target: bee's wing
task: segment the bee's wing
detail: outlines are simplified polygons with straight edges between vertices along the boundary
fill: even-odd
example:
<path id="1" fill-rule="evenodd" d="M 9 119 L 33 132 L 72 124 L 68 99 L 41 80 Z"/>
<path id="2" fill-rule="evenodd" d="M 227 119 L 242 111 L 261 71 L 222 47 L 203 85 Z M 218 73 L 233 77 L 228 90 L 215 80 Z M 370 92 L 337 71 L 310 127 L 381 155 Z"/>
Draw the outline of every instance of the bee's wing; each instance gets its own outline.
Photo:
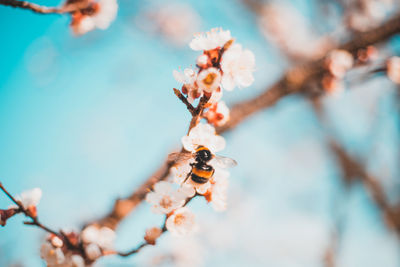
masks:
<path id="1" fill-rule="evenodd" d="M 184 151 L 186 152 L 177 152 L 169 154 L 167 160 L 172 163 L 174 164 L 178 164 L 178 165 L 183 163 L 187 161 L 193 157 L 192 153 L 190 152 Z"/>
<path id="2" fill-rule="evenodd" d="M 228 168 L 233 167 L 237 165 L 237 163 L 236 161 L 232 159 L 227 157 L 219 156 L 215 155 L 214 157 L 214 161 L 217 165 L 218 167 L 223 168 Z"/>

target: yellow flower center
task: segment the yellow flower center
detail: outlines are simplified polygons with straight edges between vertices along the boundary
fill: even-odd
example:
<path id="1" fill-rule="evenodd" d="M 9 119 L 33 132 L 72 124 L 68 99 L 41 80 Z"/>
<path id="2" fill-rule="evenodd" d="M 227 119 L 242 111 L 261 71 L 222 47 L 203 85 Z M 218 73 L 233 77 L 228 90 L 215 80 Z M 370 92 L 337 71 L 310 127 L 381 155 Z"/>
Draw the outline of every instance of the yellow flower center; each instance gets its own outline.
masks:
<path id="1" fill-rule="evenodd" d="M 203 79 L 203 83 L 209 87 L 213 84 L 214 81 L 217 76 L 217 74 L 215 73 L 210 73 Z"/>
<path id="2" fill-rule="evenodd" d="M 185 220 L 185 216 L 182 214 L 177 214 L 174 219 L 174 223 L 177 225 L 181 225 Z"/>
<path id="3" fill-rule="evenodd" d="M 169 208 L 172 204 L 172 199 L 168 196 L 164 196 L 160 202 L 159 205 L 164 208 Z"/>

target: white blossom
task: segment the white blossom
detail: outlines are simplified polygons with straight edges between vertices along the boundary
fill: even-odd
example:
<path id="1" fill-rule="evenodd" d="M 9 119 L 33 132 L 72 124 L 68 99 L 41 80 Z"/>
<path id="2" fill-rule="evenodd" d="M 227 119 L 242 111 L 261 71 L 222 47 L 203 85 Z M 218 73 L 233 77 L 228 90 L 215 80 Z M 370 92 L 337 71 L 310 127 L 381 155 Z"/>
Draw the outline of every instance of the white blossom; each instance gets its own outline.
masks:
<path id="1" fill-rule="evenodd" d="M 101 0 L 95 4 L 95 10 L 93 15 L 82 15 L 77 21 L 72 23 L 72 28 L 75 34 L 80 35 L 84 34 L 88 32 L 97 28 L 104 30 L 108 28 L 111 23 L 116 17 L 118 9 L 118 5 L 116 0 Z"/>
<path id="2" fill-rule="evenodd" d="M 95 260 L 101 256 L 102 254 L 102 253 L 99 246 L 93 243 L 90 243 L 89 245 L 85 247 L 85 253 L 90 260 Z"/>
<path id="3" fill-rule="evenodd" d="M 204 116 L 210 124 L 212 124 L 216 126 L 221 126 L 223 125 L 229 120 L 230 116 L 230 112 L 224 101 L 223 101 L 216 103 L 209 108 L 207 112 L 205 112 Z"/>
<path id="4" fill-rule="evenodd" d="M 152 209 L 153 213 L 162 213 L 167 214 L 180 207 L 184 204 L 186 197 L 182 192 L 176 191 L 173 190 L 171 183 L 164 181 L 160 181 L 154 185 L 154 192 L 149 192 L 146 196 L 146 201 L 153 204 Z"/>
<path id="5" fill-rule="evenodd" d="M 87 227 L 82 231 L 81 236 L 82 240 L 86 243 L 93 243 L 104 249 L 111 249 L 113 246 L 116 237 L 115 232 L 111 229 L 107 227 L 100 227 L 93 225 L 91 225 Z"/>
<path id="6" fill-rule="evenodd" d="M 191 87 L 194 87 L 194 83 L 196 80 L 197 76 L 196 72 L 192 69 L 191 68 L 187 68 L 185 69 L 184 69 L 183 73 L 181 73 L 175 70 L 173 71 L 173 75 L 176 80 L 177 81 Z"/>
<path id="7" fill-rule="evenodd" d="M 61 248 L 54 248 L 50 243 L 46 242 L 47 243 L 42 244 L 40 252 L 41 258 L 43 258 L 46 262 L 48 267 L 52 267 L 61 266 L 65 261 L 65 257 L 63 252 Z"/>
<path id="8" fill-rule="evenodd" d="M 85 267 L 85 263 L 83 258 L 79 255 L 72 255 L 71 258 L 71 267 Z"/>
<path id="9" fill-rule="evenodd" d="M 42 196 L 42 192 L 40 188 L 33 188 L 33 189 L 22 192 L 19 197 L 18 195 L 15 200 L 19 200 L 24 208 L 27 209 L 30 207 L 36 207 L 39 203 Z"/>
<path id="10" fill-rule="evenodd" d="M 226 210 L 227 204 L 227 194 L 228 182 L 229 172 L 222 169 L 216 168 L 215 172 L 213 177 L 214 183 L 210 189 L 211 197 L 210 202 L 213 207 L 216 211 L 222 211 Z"/>
<path id="11" fill-rule="evenodd" d="M 201 20 L 197 12 L 189 5 L 185 3 L 178 3 L 164 2 L 166 3 L 158 7 L 150 6 L 142 13 L 142 12 L 135 18 L 137 26 L 146 31 L 158 35 L 160 35 L 173 45 L 178 46 L 186 45 L 191 39 L 194 32 L 198 30 Z"/>
<path id="12" fill-rule="evenodd" d="M 326 57 L 326 62 L 328 69 L 332 75 L 338 78 L 342 78 L 345 74 L 353 65 L 353 57 L 348 51 L 344 50 L 334 50 L 328 54 L 327 59 Z"/>
<path id="13" fill-rule="evenodd" d="M 218 69 L 211 67 L 212 68 L 205 69 L 201 71 L 198 75 L 196 82 L 199 88 L 200 89 L 206 92 L 211 93 L 217 89 L 219 88 L 221 81 L 221 75 Z"/>
<path id="14" fill-rule="evenodd" d="M 175 70 L 173 71 L 173 75 L 176 80 L 180 83 L 184 84 L 184 87 L 186 91 L 182 91 L 188 95 L 188 100 L 191 104 L 194 100 L 194 99 L 201 96 L 201 91 L 198 87 L 196 83 L 197 78 L 197 74 L 193 69 L 187 68 L 182 72 L 184 73 L 181 73 Z"/>
<path id="15" fill-rule="evenodd" d="M 293 59 L 298 59 L 302 60 L 307 59 L 314 59 L 324 55 L 326 50 L 332 45 L 332 40 L 325 37 L 321 37 L 315 33 L 314 28 L 306 18 L 288 1 L 268 1 L 266 4 L 262 5 L 259 11 L 260 16 L 258 16 L 261 31 L 266 38 L 273 43 L 275 43 L 286 54 Z"/>
<path id="16" fill-rule="evenodd" d="M 85 262 L 81 255 L 73 254 L 70 251 L 64 252 L 62 248 L 63 244 L 62 240 L 56 236 L 52 236 L 49 240 L 42 244 L 40 251 L 41 258 L 42 258 L 46 261 L 47 267 L 86 267 Z"/>
<path id="17" fill-rule="evenodd" d="M 61 248 L 63 245 L 63 241 L 58 237 L 56 236 L 52 238 L 51 239 L 50 241 L 53 246 L 57 248 L 57 247 Z"/>
<path id="18" fill-rule="evenodd" d="M 223 92 L 220 88 L 218 91 L 218 89 L 214 91 L 211 96 L 209 100 L 208 99 L 208 103 L 213 104 L 214 104 L 220 101 L 223 95 Z"/>
<path id="19" fill-rule="evenodd" d="M 208 64 L 209 57 L 207 55 L 203 54 L 199 56 L 198 55 L 196 62 L 197 65 L 200 66 L 200 67 Z"/>
<path id="20" fill-rule="evenodd" d="M 344 7 L 352 11 L 348 12 L 348 16 L 347 21 L 350 27 L 358 31 L 366 31 L 370 29 L 379 25 L 383 21 L 385 17 L 392 8 L 393 10 L 393 5 L 392 1 L 378 0 L 358 0 L 356 7 L 358 8 L 348 8 L 354 5 L 354 0 L 345 2 L 344 3 L 348 5 Z"/>
<path id="21" fill-rule="evenodd" d="M 210 50 L 214 49 L 218 47 L 222 47 L 225 43 L 232 39 L 231 36 L 230 31 L 224 31 L 220 28 L 215 28 L 208 32 L 204 33 L 196 34 L 193 40 L 189 43 L 190 48 L 196 51 L 206 50 Z"/>
<path id="22" fill-rule="evenodd" d="M 188 179 L 185 184 L 186 184 L 185 186 L 191 187 L 198 193 L 202 195 L 206 193 L 209 189 L 211 186 L 211 184 L 209 180 L 208 182 L 201 184 L 202 183 L 197 183 L 192 180 L 193 179 Z M 188 193 L 190 192 L 188 188 L 186 192 Z"/>
<path id="23" fill-rule="evenodd" d="M 222 87 L 226 90 L 230 91 L 234 89 L 235 85 L 241 88 L 250 86 L 254 81 L 253 73 L 255 68 L 255 58 L 253 53 L 249 50 L 243 50 L 241 44 L 234 44 L 223 54 L 221 62 L 221 68 L 223 72 L 222 81 Z"/>
<path id="24" fill-rule="evenodd" d="M 184 149 L 188 151 L 193 152 L 200 146 L 204 146 L 208 148 L 213 153 L 223 150 L 225 146 L 225 140 L 222 136 L 216 135 L 215 128 L 208 124 L 200 123 L 194 127 L 189 133 L 189 135 L 182 137 L 182 142 Z"/>
<path id="25" fill-rule="evenodd" d="M 170 216 L 168 218 L 166 222 L 166 226 L 168 230 L 169 231 L 174 234 L 179 235 L 184 235 L 189 233 L 195 230 L 195 217 L 193 213 L 186 207 L 182 207 L 174 211 L 174 213 Z"/>
<path id="26" fill-rule="evenodd" d="M 399 57 L 393 56 L 395 57 L 391 57 L 387 62 L 387 75 L 389 78 L 391 80 L 395 83 L 400 84 L 400 57 Z"/>
<path id="27" fill-rule="evenodd" d="M 173 177 L 174 182 L 180 185 L 185 181 L 188 175 L 191 170 L 191 166 L 188 164 L 191 162 L 186 162 L 186 164 L 180 164 L 171 168 L 171 172 Z"/>

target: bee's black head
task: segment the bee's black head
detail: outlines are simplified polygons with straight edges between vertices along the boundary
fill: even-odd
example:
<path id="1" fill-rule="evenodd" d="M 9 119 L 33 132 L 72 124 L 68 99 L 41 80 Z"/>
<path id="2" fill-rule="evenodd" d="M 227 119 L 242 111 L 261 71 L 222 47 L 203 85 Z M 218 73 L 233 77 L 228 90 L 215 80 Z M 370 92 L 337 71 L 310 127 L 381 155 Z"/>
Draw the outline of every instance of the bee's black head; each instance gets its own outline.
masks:
<path id="1" fill-rule="evenodd" d="M 202 146 L 196 150 L 195 159 L 198 161 L 203 162 L 207 162 L 211 160 L 212 159 L 212 155 L 209 149 L 206 148 Z"/>

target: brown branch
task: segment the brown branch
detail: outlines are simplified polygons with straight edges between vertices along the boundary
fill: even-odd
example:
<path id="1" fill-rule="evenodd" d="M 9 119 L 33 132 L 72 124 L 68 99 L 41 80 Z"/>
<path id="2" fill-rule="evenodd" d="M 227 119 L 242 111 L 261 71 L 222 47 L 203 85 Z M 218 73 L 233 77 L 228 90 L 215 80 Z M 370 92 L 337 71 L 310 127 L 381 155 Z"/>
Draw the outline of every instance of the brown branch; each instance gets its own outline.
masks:
<path id="1" fill-rule="evenodd" d="M 115 254 L 118 254 L 120 256 L 125 257 L 138 253 L 142 248 L 148 245 L 154 245 L 147 242 L 143 242 L 137 247 L 129 251 L 125 252 L 119 252 Z M 160 236 L 166 232 L 168 231 L 166 224 L 168 217 L 167 215 L 166 217 L 163 224 L 161 228 L 161 232 Z M 198 196 L 202 196 L 203 195 L 196 194 L 195 196 L 187 198 L 185 202 L 182 206 L 183 207 L 185 207 L 193 198 Z"/>
<path id="2" fill-rule="evenodd" d="M 61 7 L 47 7 L 24 1 L 12 0 L 0 0 L 0 5 L 8 6 L 16 8 L 28 9 L 36 13 L 43 14 L 61 14 L 70 13 L 79 10 L 84 9 L 88 7 L 88 2 L 84 1 L 66 5 Z"/>
<path id="3" fill-rule="evenodd" d="M 323 59 L 321 59 L 298 65 L 286 72 L 278 81 L 268 88 L 260 95 L 248 100 L 235 104 L 230 111 L 230 120 L 223 126 L 216 129 L 218 134 L 222 134 L 233 129 L 250 116 L 267 108 L 271 107 L 285 96 L 301 92 L 306 92 L 309 87 L 321 78 L 325 71 L 323 68 Z M 169 174 L 169 170 L 174 163 L 165 160 L 159 169 L 154 173 L 137 189 L 129 196 L 125 198 L 116 200 L 112 210 L 96 223 L 115 229 L 121 221 L 141 203 L 150 188 L 159 181 L 166 179 Z M 354 54 L 360 49 L 370 45 L 382 42 L 394 35 L 400 32 L 400 15 L 397 15 L 382 25 L 365 33 L 360 33 L 355 36 L 348 42 L 336 48 L 339 49 L 345 49 Z"/>
<path id="4" fill-rule="evenodd" d="M 4 187 L 0 182 L 0 189 L 18 206 L 18 211 L 24 213 L 25 216 L 29 217 L 32 221 L 28 222 L 23 222 L 25 223 L 23 224 L 36 226 L 51 234 L 55 235 L 62 238 L 61 234 L 56 232 L 57 231 L 52 230 L 46 226 L 41 223 L 38 219 L 37 216 L 33 216 L 21 203 L 21 202 L 15 199 Z"/>
<path id="5" fill-rule="evenodd" d="M 143 248 L 149 245 L 153 245 L 145 241 L 143 242 L 135 248 L 126 252 L 117 252 L 116 254 L 122 257 L 127 257 L 137 253 Z M 166 223 L 166 222 L 168 218 L 167 216 L 164 221 L 163 225 L 161 228 L 161 235 L 167 232 Z M 190 201 L 190 200 L 186 202 L 186 203 Z"/>
<path id="6" fill-rule="evenodd" d="M 323 57 L 321 59 L 298 65 L 286 72 L 277 82 L 267 89 L 260 95 L 252 99 L 238 103 L 231 108 L 230 115 L 230 120 L 223 126 L 218 128 L 217 132 L 221 134 L 235 127 L 248 117 L 255 113 L 272 106 L 286 95 L 301 92 L 306 92 L 310 93 L 310 86 L 321 80 L 322 76 L 325 73 Z M 400 13 L 380 26 L 367 32 L 357 34 L 348 42 L 335 48 L 346 50 L 354 54 L 360 49 L 386 40 L 396 34 L 400 32 Z"/>
<path id="7" fill-rule="evenodd" d="M 348 185 L 356 181 L 361 181 L 371 195 L 372 199 L 382 212 L 385 223 L 392 229 L 394 229 L 398 236 L 400 237 L 400 213 L 397 208 L 390 205 L 388 201 L 385 193 L 378 179 L 369 173 L 360 161 L 359 161 L 353 157 L 328 133 L 328 143 L 331 150 L 335 156 L 342 171 L 344 180 Z M 314 99 L 313 104 L 314 110 L 323 128 L 327 129 L 327 122 L 321 104 L 318 99 Z"/>
<path id="8" fill-rule="evenodd" d="M 193 116 L 197 115 L 195 114 L 196 110 L 193 106 L 187 99 L 178 89 L 174 88 L 173 89 L 173 90 L 175 94 L 186 106 L 189 111 L 192 115 Z"/>
<path id="9" fill-rule="evenodd" d="M 386 195 L 378 179 L 369 174 L 363 165 L 349 154 L 347 152 L 343 147 L 338 144 L 335 140 L 331 139 L 329 144 L 331 149 L 335 155 L 338 160 L 340 165 L 348 179 L 361 181 L 369 192 L 373 200 L 380 210 L 382 211 L 384 220 L 387 225 L 397 233 L 400 238 L 400 219 L 399 214 L 389 203 L 386 197 Z"/>

